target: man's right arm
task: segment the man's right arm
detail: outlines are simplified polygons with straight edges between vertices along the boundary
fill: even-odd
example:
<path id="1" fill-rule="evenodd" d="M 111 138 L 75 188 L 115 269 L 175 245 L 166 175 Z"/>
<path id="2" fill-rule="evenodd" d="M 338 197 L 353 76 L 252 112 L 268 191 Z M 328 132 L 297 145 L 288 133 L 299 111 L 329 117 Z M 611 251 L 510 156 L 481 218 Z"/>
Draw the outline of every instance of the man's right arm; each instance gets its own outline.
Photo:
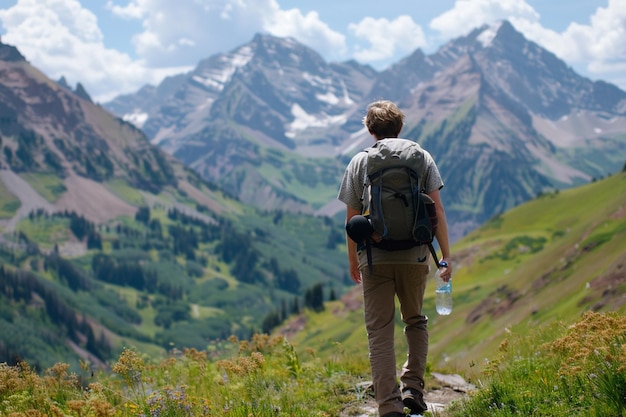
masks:
<path id="1" fill-rule="evenodd" d="M 348 256 L 350 277 L 356 284 L 360 284 L 362 282 L 362 278 L 358 266 L 357 243 L 352 240 L 346 233 L 347 250 Z M 361 214 L 359 210 L 347 206 L 346 215 L 346 225 L 353 216 Z"/>

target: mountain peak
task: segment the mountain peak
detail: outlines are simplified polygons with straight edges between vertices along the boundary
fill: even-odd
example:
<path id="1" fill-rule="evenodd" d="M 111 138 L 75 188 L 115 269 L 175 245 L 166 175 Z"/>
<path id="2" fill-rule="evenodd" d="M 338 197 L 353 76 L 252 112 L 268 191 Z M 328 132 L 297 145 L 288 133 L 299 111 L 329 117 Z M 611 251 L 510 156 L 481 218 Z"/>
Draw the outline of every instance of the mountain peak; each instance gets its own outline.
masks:
<path id="1" fill-rule="evenodd" d="M 0 61 L 17 62 L 26 61 L 25 57 L 22 55 L 16 47 L 6 44 L 2 43 L 0 38 Z"/>
<path id="2" fill-rule="evenodd" d="M 468 34 L 454 39 L 441 47 L 436 55 L 442 60 L 438 63 L 444 67 L 451 65 L 461 56 L 465 54 L 472 54 L 482 50 L 495 48 L 506 51 L 514 49 L 516 54 L 528 42 L 524 36 L 514 28 L 512 24 L 506 20 L 501 20 L 490 24 L 486 24 L 473 30 Z"/>
<path id="3" fill-rule="evenodd" d="M 61 76 L 57 83 L 58 84 L 62 87 L 67 89 L 71 91 L 72 90 L 71 87 L 67 81 L 66 77 L 65 76 Z"/>
<path id="4" fill-rule="evenodd" d="M 502 43 L 509 44 L 522 44 L 528 42 L 522 33 L 515 29 L 513 25 L 507 20 L 503 20 L 497 24 L 492 25 L 493 27 L 497 27 L 496 35 L 496 39 Z"/>
<path id="5" fill-rule="evenodd" d="M 484 25 L 471 33 L 468 37 L 474 39 L 484 48 L 490 47 L 495 43 L 511 45 L 512 44 L 520 44 L 528 41 L 526 39 L 520 32 L 518 32 L 510 22 L 506 20 L 501 20 L 488 25 Z"/>
<path id="6" fill-rule="evenodd" d="M 252 39 L 251 43 L 256 44 L 270 45 L 277 44 L 283 45 L 294 44 L 299 44 L 294 38 L 290 37 L 279 37 L 274 35 L 263 33 L 257 33 Z"/>
<path id="7" fill-rule="evenodd" d="M 83 85 L 79 82 L 77 83 L 75 91 L 69 84 L 65 76 L 61 76 L 57 83 L 58 85 L 71 92 L 75 94 L 79 97 L 93 103 L 93 102 L 90 96 Z"/>
<path id="8" fill-rule="evenodd" d="M 498 22 L 498 23 L 490 25 L 486 25 L 481 28 L 482 30 L 475 39 L 484 47 L 487 47 L 491 45 L 493 41 L 497 36 L 501 26 L 502 26 L 502 22 Z"/>
<path id="9" fill-rule="evenodd" d="M 93 102 L 90 96 L 82 84 L 79 82 L 76 87 L 75 93 L 77 96 L 90 102 Z"/>
<path id="10" fill-rule="evenodd" d="M 324 60 L 321 55 L 312 49 L 291 37 L 277 37 L 273 35 L 265 34 L 256 34 L 250 45 L 255 52 L 255 55 L 266 62 L 275 62 L 281 65 L 291 65 L 298 66 L 303 65 L 307 66 L 311 65 L 316 68 L 323 66 Z"/>

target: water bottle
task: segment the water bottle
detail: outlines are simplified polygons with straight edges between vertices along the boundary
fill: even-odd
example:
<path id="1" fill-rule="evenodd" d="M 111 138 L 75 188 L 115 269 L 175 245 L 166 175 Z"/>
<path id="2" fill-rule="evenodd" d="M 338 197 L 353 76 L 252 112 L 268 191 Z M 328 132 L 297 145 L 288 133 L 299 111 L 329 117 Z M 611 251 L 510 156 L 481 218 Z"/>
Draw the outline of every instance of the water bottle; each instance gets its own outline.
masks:
<path id="1" fill-rule="evenodd" d="M 445 261 L 440 262 L 441 268 L 438 268 L 435 274 L 436 302 L 436 310 L 439 315 L 447 315 L 451 314 L 453 305 L 452 300 L 452 278 L 450 277 L 449 281 L 445 282 L 440 276 L 442 271 L 446 269 L 448 265 Z"/>

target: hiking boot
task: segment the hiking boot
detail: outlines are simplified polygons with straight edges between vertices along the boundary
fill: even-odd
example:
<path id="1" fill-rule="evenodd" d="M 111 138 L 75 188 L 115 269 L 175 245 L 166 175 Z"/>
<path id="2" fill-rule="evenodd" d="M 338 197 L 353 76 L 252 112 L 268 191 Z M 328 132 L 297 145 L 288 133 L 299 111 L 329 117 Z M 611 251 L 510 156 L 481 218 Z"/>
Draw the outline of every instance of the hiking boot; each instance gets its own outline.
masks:
<path id="1" fill-rule="evenodd" d="M 402 392 L 403 404 L 410 410 L 410 414 L 415 414 L 420 415 L 429 409 L 428 408 L 423 398 L 423 394 L 419 391 L 411 388 L 405 388 Z"/>

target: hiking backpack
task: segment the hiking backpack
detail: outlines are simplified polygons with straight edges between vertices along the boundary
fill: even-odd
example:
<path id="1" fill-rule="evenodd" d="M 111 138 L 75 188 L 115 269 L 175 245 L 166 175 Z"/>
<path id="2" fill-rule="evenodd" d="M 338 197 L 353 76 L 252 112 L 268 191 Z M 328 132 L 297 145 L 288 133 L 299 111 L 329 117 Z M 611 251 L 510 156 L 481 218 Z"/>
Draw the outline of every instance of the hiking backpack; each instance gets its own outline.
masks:
<path id="1" fill-rule="evenodd" d="M 383 239 L 379 242 L 375 242 L 370 239 L 366 241 L 368 252 L 368 262 L 371 266 L 370 244 L 383 250 L 403 250 L 422 245 L 427 245 L 438 267 L 438 259 L 432 243 L 436 233 L 437 219 L 434 201 L 423 191 L 422 174 L 427 170 L 423 149 L 415 142 L 409 140 L 396 138 L 387 138 L 376 142 L 372 147 L 366 149 L 367 155 L 367 176 L 363 194 L 364 216 L 368 219 L 374 232 L 378 233 Z"/>

